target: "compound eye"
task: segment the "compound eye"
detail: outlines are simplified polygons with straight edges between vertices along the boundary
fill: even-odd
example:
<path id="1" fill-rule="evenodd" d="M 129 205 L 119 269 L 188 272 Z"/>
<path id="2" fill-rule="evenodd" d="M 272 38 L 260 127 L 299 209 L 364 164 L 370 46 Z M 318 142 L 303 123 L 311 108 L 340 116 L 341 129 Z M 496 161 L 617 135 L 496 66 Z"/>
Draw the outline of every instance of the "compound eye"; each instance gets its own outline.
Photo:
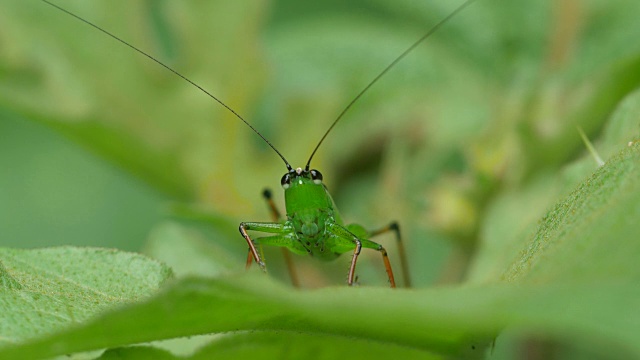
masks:
<path id="1" fill-rule="evenodd" d="M 316 171 L 315 169 L 310 171 L 311 178 L 315 184 L 321 184 L 323 179 L 323 177 L 321 173 L 317 170 Z"/>
<path id="2" fill-rule="evenodd" d="M 281 184 L 284 190 L 288 189 L 290 187 L 291 177 L 289 173 L 286 173 L 281 179 Z"/>

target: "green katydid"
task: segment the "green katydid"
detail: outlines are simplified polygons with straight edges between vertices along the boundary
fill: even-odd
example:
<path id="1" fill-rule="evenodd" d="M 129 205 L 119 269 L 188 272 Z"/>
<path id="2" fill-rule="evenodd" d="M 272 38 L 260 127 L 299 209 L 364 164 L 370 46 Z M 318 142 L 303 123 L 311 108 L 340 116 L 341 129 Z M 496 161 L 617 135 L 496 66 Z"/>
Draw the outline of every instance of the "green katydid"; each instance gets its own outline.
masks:
<path id="1" fill-rule="evenodd" d="M 246 265 L 248 269 L 254 261 L 266 272 L 266 266 L 258 250 L 257 245 L 278 246 L 297 254 L 313 256 L 323 260 L 332 260 L 347 252 L 353 252 L 347 278 L 348 285 L 353 285 L 356 278 L 355 271 L 358 257 L 362 248 L 369 248 L 381 253 L 391 288 L 396 286 L 393 272 L 385 247 L 369 239 L 383 233 L 393 231 L 396 237 L 405 286 L 410 287 L 409 271 L 398 224 L 394 222 L 378 230 L 368 231 L 361 225 L 344 223 L 323 181 L 322 174 L 310 166 L 313 157 L 327 136 L 344 115 L 361 97 L 372 86 L 393 67 L 416 47 L 475 0 L 467 0 L 434 26 L 396 58 L 359 92 L 337 117 L 320 139 L 304 167 L 293 168 L 275 146 L 233 109 L 203 88 L 164 63 L 113 34 L 90 22 L 46 0 L 42 1 L 70 15 L 104 33 L 157 63 L 197 88 L 219 103 L 245 124 L 273 149 L 286 165 L 287 171 L 280 181 L 285 193 L 286 219 L 282 219 L 271 198 L 271 192 L 267 189 L 263 194 L 269 205 L 273 216 L 273 222 L 242 222 L 239 226 L 239 231 L 248 244 L 249 250 Z M 285 251 L 287 263 L 293 282 L 297 284 L 287 251 Z M 252 239 L 248 231 L 263 232 L 271 235 Z"/>

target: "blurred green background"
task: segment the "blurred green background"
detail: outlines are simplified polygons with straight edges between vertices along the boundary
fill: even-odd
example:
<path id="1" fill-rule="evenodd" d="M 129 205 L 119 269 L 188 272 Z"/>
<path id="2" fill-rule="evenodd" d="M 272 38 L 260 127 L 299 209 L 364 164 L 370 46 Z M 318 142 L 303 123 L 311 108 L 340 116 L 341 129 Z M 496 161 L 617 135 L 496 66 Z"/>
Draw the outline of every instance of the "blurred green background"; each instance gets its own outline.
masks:
<path id="1" fill-rule="evenodd" d="M 481 0 L 454 19 L 383 78 L 342 120 L 314 159 L 345 218 L 373 229 L 398 219 L 407 239 L 413 271 L 419 285 L 462 280 L 480 243 L 478 236 L 484 208 L 502 191 L 522 186 L 537 174 L 550 172 L 585 151 L 574 126 L 581 125 L 589 136 L 595 136 L 613 107 L 635 84 L 633 75 L 617 73 L 639 53 L 638 26 L 632 13 L 640 8 L 636 1 L 562 1 L 520 2 Z M 29 247 L 75 244 L 140 250 L 156 225 L 173 216 L 172 203 L 196 204 L 223 222 L 222 231 L 241 260 L 243 240 L 235 234 L 235 223 L 269 218 L 259 192 L 266 186 L 274 188 L 280 205 L 281 191 L 277 183 L 286 168 L 258 137 L 214 101 L 144 57 L 42 2 L 6 1 L 0 18 L 2 54 L 1 64 L 0 241 L 4 246 Z M 151 53 L 212 92 L 253 123 L 295 166 L 303 164 L 321 135 L 346 103 L 395 57 L 456 5 L 449 1 L 406 1 L 300 2 L 284 1 L 240 3 L 220 2 L 109 1 L 101 2 L 62 1 L 58 3 Z M 382 239 L 394 255 L 393 242 Z M 628 83 L 613 82 L 616 74 Z"/>
<path id="2" fill-rule="evenodd" d="M 411 271 L 417 286 L 495 279 L 501 261 L 507 264 L 521 243 L 501 243 L 493 239 L 519 238 L 533 227 L 546 209 L 597 167 L 593 162 L 567 172 L 565 166 L 587 152 L 576 129 L 579 125 L 591 139 L 599 139 L 606 120 L 618 104 L 640 84 L 639 2 L 634 0 L 580 0 L 535 1 L 479 0 L 438 32 L 391 71 L 354 106 L 324 143 L 314 160 L 345 219 L 373 229 L 399 220 L 409 249 Z M 1 246 L 27 248 L 68 244 L 151 251 L 182 236 L 198 239 L 238 269 L 243 268 L 246 245 L 235 229 L 240 221 L 265 221 L 270 218 L 260 194 L 265 185 L 274 189 L 278 204 L 283 207 L 279 179 L 286 170 L 277 156 L 253 133 L 218 104 L 172 74 L 119 43 L 43 3 L 7 0 L 0 5 L 0 242 Z M 441 0 L 416 0 L 185 2 L 155 1 L 58 1 L 61 5 L 143 49 L 210 91 L 255 125 L 296 166 L 302 166 L 327 127 L 350 100 L 391 61 L 459 3 Z M 326 266 L 306 258 L 295 259 L 307 287 L 343 282 L 348 264 L 348 256 Z M 358 271 L 362 285 L 385 284 L 385 274 L 377 253 L 364 255 Z M 277 250 L 267 252 L 268 265 L 278 277 L 286 279 Z M 391 237 L 381 238 L 399 271 L 396 249 Z M 639 134 L 621 133 L 619 144 Z"/>

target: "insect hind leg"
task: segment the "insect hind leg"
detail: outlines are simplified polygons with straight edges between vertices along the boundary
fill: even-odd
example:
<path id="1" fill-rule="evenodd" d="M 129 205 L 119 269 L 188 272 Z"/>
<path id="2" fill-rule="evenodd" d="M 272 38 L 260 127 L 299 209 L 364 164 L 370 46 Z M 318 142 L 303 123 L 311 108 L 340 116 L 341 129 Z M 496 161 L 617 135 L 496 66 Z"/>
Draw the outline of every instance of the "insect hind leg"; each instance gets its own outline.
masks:
<path id="1" fill-rule="evenodd" d="M 285 248 L 281 248 L 282 252 L 292 285 L 297 288 L 299 288 L 300 284 L 298 276 L 293 263 L 293 259 L 290 251 Z M 274 202 L 272 197 L 272 193 L 269 188 L 265 188 L 262 194 L 268 206 L 272 216 L 272 220 L 275 222 L 281 222 L 281 214 Z M 251 265 L 252 255 L 250 250 L 247 261 L 247 267 Z"/>
<path id="2" fill-rule="evenodd" d="M 355 270 L 357 259 L 362 248 L 366 248 L 373 249 L 381 253 L 388 278 L 391 287 L 394 288 L 396 287 L 395 281 L 393 273 L 386 249 L 381 245 L 365 238 L 367 231 L 361 226 L 357 224 L 350 224 L 345 227 L 334 223 L 330 231 L 336 236 L 336 240 L 340 242 L 340 247 L 347 245 L 346 241 L 349 241 L 351 247 L 355 246 L 348 275 L 348 284 L 352 286 L 355 276 Z"/>
<path id="3" fill-rule="evenodd" d="M 404 243 L 402 240 L 400 228 L 398 223 L 395 221 L 384 227 L 368 233 L 369 237 L 372 237 L 393 231 L 395 235 L 396 239 L 397 247 L 399 255 L 405 287 L 411 287 L 411 281 L 408 263 L 405 250 Z"/>
<path id="4" fill-rule="evenodd" d="M 265 200 L 266 201 L 272 216 L 272 220 L 275 222 L 279 222 L 281 218 L 281 215 L 274 202 L 272 197 L 272 193 L 270 189 L 269 188 L 265 188 L 262 193 L 262 195 Z"/>
<path id="5" fill-rule="evenodd" d="M 362 240 L 362 247 L 367 248 L 373 249 L 381 253 L 386 272 L 391 286 L 393 288 L 397 287 L 396 286 L 394 277 L 388 254 L 385 248 L 381 245 L 377 243 L 370 240 Z"/>

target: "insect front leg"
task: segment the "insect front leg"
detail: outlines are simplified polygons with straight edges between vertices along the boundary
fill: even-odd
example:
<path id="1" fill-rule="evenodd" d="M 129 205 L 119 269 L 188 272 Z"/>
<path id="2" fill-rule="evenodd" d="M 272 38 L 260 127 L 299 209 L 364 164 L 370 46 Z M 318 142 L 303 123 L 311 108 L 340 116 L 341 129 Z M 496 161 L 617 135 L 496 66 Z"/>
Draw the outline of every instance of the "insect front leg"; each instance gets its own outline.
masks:
<path id="1" fill-rule="evenodd" d="M 239 226 L 239 230 L 242 235 L 246 240 L 249 247 L 249 254 L 246 267 L 249 268 L 251 264 L 251 257 L 253 257 L 263 271 L 266 272 L 266 265 L 262 260 L 256 248 L 254 241 L 250 237 L 247 232 L 249 230 L 270 233 L 285 233 L 284 227 L 285 228 L 284 224 L 278 223 L 250 222 L 242 222 Z"/>
<path id="2" fill-rule="evenodd" d="M 285 247 L 296 253 L 307 254 L 307 250 L 303 247 L 297 239 L 290 225 L 281 223 L 251 222 L 242 222 L 239 226 L 239 231 L 245 239 L 249 247 L 249 258 L 247 264 L 248 268 L 251 264 L 250 258 L 253 257 L 263 271 L 266 272 L 266 266 L 256 248 L 256 244 Z M 276 234 L 278 235 L 257 238 L 253 241 L 246 231 L 255 231 Z"/>

